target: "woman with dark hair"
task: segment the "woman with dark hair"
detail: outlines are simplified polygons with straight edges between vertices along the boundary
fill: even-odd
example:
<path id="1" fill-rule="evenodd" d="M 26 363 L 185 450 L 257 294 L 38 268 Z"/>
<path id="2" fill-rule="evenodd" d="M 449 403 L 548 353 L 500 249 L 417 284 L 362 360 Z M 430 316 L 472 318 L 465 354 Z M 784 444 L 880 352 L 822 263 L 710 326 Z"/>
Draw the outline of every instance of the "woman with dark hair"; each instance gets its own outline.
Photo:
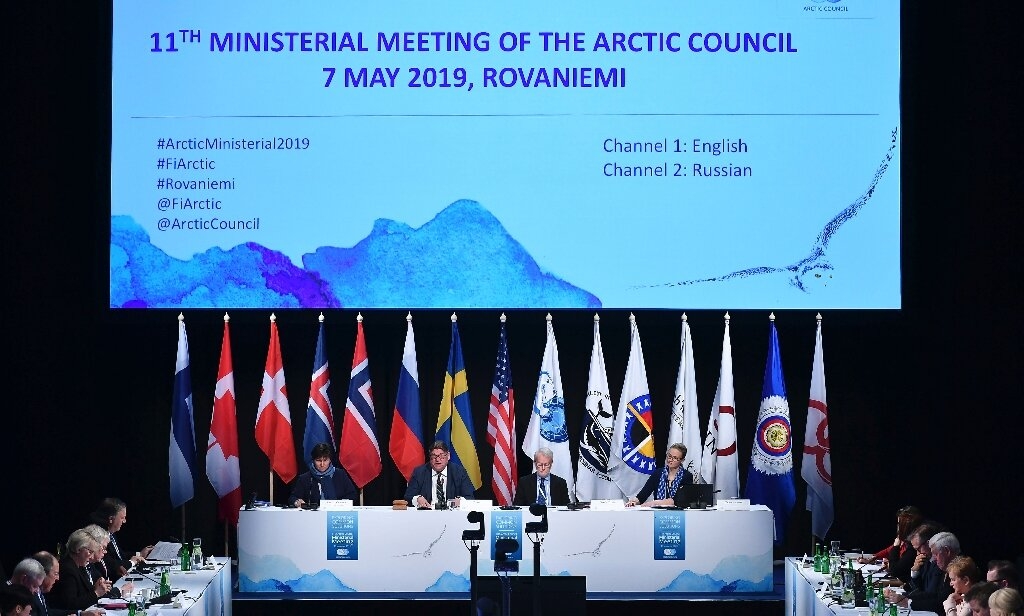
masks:
<path id="1" fill-rule="evenodd" d="M 919 509 L 914 506 L 906 506 L 899 509 L 897 513 L 897 533 L 892 545 L 888 546 L 871 556 L 860 558 L 860 563 L 872 563 L 882 560 L 887 562 L 887 569 L 890 575 L 899 579 L 905 583 L 909 583 L 911 576 L 911 570 L 917 553 L 911 546 L 909 540 L 910 533 L 924 521 L 924 517 Z"/>
<path id="2" fill-rule="evenodd" d="M 317 503 L 321 500 L 347 499 L 356 500 L 357 494 L 355 486 L 344 469 L 334 466 L 332 462 L 333 449 L 329 443 L 319 443 L 312 448 L 311 455 L 312 461 L 309 467 L 309 471 L 298 476 L 294 482 L 288 502 L 293 506 L 298 507 L 313 503 Z"/>

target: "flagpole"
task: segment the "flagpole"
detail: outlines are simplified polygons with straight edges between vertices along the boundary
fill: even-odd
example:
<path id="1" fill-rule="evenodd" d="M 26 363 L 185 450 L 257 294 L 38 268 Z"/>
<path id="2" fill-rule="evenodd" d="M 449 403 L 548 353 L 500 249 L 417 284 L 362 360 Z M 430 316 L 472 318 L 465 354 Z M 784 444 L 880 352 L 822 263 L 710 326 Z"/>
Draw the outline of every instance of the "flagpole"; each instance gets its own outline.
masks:
<path id="1" fill-rule="evenodd" d="M 230 525 L 226 519 L 224 522 L 224 553 L 225 557 L 230 559 L 229 546 L 229 539 Z"/>
<path id="2" fill-rule="evenodd" d="M 274 504 L 274 475 L 272 466 L 268 473 L 269 493 L 269 500 L 270 504 Z"/>

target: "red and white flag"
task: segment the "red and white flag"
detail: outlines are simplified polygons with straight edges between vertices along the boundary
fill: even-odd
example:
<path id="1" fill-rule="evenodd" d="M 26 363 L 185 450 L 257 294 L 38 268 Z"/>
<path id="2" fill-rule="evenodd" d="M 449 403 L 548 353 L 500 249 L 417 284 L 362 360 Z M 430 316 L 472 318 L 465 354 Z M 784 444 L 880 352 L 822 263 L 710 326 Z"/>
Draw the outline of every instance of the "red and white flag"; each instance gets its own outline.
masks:
<path id="1" fill-rule="evenodd" d="M 729 328 L 730 316 L 726 312 L 719 382 L 710 417 L 703 452 L 701 470 L 702 482 L 714 485 L 717 498 L 738 498 L 739 491 L 738 456 L 732 357 L 730 332 Z"/>
<path id="2" fill-rule="evenodd" d="M 292 426 L 276 320 L 276 316 L 272 314 L 270 318 L 270 340 L 256 422 L 255 433 L 256 441 L 261 449 L 268 457 L 272 469 L 286 483 L 290 483 L 297 475 L 297 466 L 295 448 L 292 433 Z"/>
<path id="3" fill-rule="evenodd" d="M 381 455 L 376 433 L 377 429 L 367 355 L 362 322 L 363 318 L 360 313 L 357 317 L 357 334 L 339 451 L 339 461 L 349 474 L 356 486 L 361 489 L 381 473 L 382 467 Z"/>
<path id="4" fill-rule="evenodd" d="M 218 371 L 206 458 L 207 475 L 211 484 L 218 496 L 218 518 L 237 526 L 242 500 L 240 482 L 239 453 L 234 382 L 228 321 L 229 317 L 225 313 L 222 347 Z"/>
<path id="5" fill-rule="evenodd" d="M 812 533 L 819 538 L 824 538 L 834 520 L 834 512 L 828 420 L 821 326 L 821 316 L 817 315 L 816 343 L 813 360 L 810 392 L 801 471 L 801 475 L 808 485 L 806 509 L 812 513 Z"/>

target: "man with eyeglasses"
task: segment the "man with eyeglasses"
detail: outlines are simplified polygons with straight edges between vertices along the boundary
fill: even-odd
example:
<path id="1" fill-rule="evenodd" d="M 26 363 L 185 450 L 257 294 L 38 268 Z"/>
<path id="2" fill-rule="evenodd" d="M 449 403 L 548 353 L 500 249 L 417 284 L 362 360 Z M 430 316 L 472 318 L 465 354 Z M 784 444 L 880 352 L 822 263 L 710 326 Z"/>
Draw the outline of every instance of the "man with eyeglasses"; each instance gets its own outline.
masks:
<path id="1" fill-rule="evenodd" d="M 926 611 L 943 612 L 942 605 L 952 590 L 945 570 L 951 560 L 960 554 L 959 541 L 952 533 L 941 531 L 937 525 L 925 523 L 912 533 L 910 537 L 911 544 L 919 554 L 911 571 L 912 579 L 907 588 L 907 594 L 901 597 L 887 592 L 887 598 L 903 607 L 909 607 L 915 611 Z"/>
<path id="2" fill-rule="evenodd" d="M 568 486 L 566 480 L 551 473 L 553 462 L 553 452 L 550 448 L 542 447 L 536 451 L 533 458 L 536 472 L 519 478 L 513 504 L 517 506 L 523 506 L 535 504 L 541 504 L 549 506 L 564 506 L 569 504 Z"/>
<path id="3" fill-rule="evenodd" d="M 455 499 L 457 507 L 462 498 L 470 499 L 474 498 L 474 488 L 466 470 L 460 465 L 450 461 L 450 451 L 446 442 L 438 440 L 431 445 L 428 463 L 420 466 L 414 470 L 405 493 L 405 500 L 420 509 L 432 508 L 441 509 L 447 508 L 447 500 Z"/>

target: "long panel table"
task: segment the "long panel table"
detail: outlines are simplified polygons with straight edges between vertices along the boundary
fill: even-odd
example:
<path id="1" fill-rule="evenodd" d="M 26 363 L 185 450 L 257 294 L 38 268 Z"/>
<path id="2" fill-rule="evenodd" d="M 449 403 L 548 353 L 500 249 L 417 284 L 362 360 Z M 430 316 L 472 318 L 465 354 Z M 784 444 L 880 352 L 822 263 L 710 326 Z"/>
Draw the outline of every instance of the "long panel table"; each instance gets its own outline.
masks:
<path id="1" fill-rule="evenodd" d="M 311 511 L 267 507 L 241 511 L 239 525 L 239 591 L 257 593 L 325 593 L 348 592 L 383 593 L 467 593 L 470 589 L 470 553 L 462 538 L 463 531 L 476 527 L 467 521 L 467 511 L 393 510 L 387 507 L 356 507 L 349 511 Z M 587 593 L 763 593 L 772 591 L 773 514 L 767 507 L 755 506 L 743 511 L 672 511 L 635 508 L 622 511 L 548 510 L 549 529 L 541 544 L 541 575 L 587 576 Z M 479 575 L 494 574 L 494 542 L 497 537 L 517 537 L 521 542 L 520 576 L 533 574 L 533 544 L 523 527 L 539 520 L 526 510 L 484 512 L 485 539 L 479 549 Z"/>
<path id="2" fill-rule="evenodd" d="M 786 614 L 793 616 L 863 616 L 869 612 L 867 607 L 845 608 L 824 593 L 824 585 L 829 576 L 814 572 L 812 568 L 802 566 L 802 559 L 790 557 L 785 560 L 785 590 Z M 919 612 L 915 610 L 912 614 L 924 616 L 936 616 L 933 612 Z M 903 616 L 911 612 L 907 609 L 901 609 L 898 613 Z"/>
<path id="3" fill-rule="evenodd" d="M 169 568 L 169 580 L 172 590 L 184 591 L 177 596 L 180 607 L 176 608 L 169 604 L 150 606 L 147 610 L 147 616 L 232 616 L 232 580 L 230 558 L 211 557 L 214 566 L 194 571 L 184 572 Z M 135 590 L 155 588 L 159 583 L 159 573 L 140 575 L 133 571 L 126 577 L 131 578 Z M 106 613 L 112 615 L 118 614 L 124 615 L 128 614 L 128 609 L 113 609 L 105 608 Z M 127 579 L 122 577 L 117 586 L 121 588 Z"/>

